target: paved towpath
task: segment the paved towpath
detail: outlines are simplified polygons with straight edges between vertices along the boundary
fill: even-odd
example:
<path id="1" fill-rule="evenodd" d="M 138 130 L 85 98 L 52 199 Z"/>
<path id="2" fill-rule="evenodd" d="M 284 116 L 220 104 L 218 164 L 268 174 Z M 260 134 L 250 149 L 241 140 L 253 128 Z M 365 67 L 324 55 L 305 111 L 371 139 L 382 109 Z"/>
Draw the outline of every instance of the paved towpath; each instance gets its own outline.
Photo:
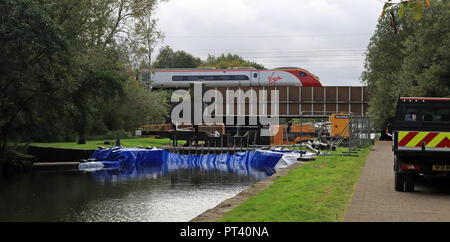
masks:
<path id="1" fill-rule="evenodd" d="M 348 210 L 344 221 L 352 222 L 359 221 L 450 221 L 450 182 L 432 182 L 420 181 L 416 185 L 414 193 L 402 192 L 397 192 L 394 190 L 393 153 L 391 147 L 393 142 L 389 141 L 377 141 L 369 154 L 368 159 L 364 167 Z"/>

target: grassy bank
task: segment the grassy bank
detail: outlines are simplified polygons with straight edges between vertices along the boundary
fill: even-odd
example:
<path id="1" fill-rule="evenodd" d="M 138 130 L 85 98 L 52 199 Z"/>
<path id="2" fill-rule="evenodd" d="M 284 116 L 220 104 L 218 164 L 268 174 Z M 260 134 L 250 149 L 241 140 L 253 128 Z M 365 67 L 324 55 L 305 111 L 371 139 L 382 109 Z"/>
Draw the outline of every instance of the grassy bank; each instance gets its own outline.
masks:
<path id="1" fill-rule="evenodd" d="M 29 145 L 44 147 L 66 148 L 75 149 L 96 149 L 100 146 L 107 147 L 112 147 L 112 145 L 105 145 L 104 142 L 108 141 L 112 144 L 115 144 L 115 140 L 90 140 L 92 141 L 86 141 L 86 144 L 78 144 L 75 142 L 68 142 L 46 143 L 32 143 Z M 146 147 L 150 146 L 153 147 L 159 147 L 171 144 L 170 139 L 166 139 L 144 138 L 136 138 L 132 139 L 121 139 L 120 142 L 122 147 L 141 147 L 139 146 Z"/>
<path id="2" fill-rule="evenodd" d="M 319 157 L 314 161 L 303 164 L 300 168 L 290 171 L 288 175 L 275 180 L 274 184 L 267 189 L 250 198 L 239 206 L 227 213 L 221 221 L 257 222 L 262 221 L 320 221 L 324 222 L 331 221 L 343 221 L 347 208 L 352 196 L 369 151 L 370 147 L 359 150 L 358 157 L 334 156 L 329 156 Z"/>

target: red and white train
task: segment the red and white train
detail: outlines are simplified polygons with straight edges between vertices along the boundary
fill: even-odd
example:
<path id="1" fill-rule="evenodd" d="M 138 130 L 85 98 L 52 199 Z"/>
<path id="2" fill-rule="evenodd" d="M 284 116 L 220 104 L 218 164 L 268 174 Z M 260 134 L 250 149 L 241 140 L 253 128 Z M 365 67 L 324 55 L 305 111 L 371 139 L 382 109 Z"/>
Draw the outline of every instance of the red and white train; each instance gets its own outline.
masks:
<path id="1" fill-rule="evenodd" d="M 197 82 L 201 82 L 208 87 L 217 87 L 224 86 L 228 87 L 239 86 L 306 86 L 322 86 L 322 85 L 318 78 L 305 69 L 299 68 L 285 68 L 265 69 L 263 70 L 250 67 L 251 68 L 229 68 L 225 69 L 209 68 L 183 69 L 156 69 L 153 75 L 151 84 L 152 88 L 185 88 L 189 87 L 190 83 Z"/>

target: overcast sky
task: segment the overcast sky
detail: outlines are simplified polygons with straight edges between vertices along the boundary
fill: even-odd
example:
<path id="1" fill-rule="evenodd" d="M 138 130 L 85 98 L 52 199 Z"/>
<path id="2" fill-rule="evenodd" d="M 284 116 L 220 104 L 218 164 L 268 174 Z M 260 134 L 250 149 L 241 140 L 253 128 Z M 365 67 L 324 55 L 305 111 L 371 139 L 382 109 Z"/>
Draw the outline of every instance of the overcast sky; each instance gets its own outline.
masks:
<path id="1" fill-rule="evenodd" d="M 263 64 L 266 68 L 285 67 L 300 67 L 308 70 L 320 78 L 324 85 L 361 85 L 360 76 L 363 69 L 364 53 L 370 38 L 375 30 L 377 20 L 381 13 L 383 5 L 382 0 L 223 0 L 169 0 L 169 2 L 160 4 L 156 17 L 159 19 L 158 28 L 167 35 L 162 45 L 168 45 L 177 50 L 182 50 L 204 59 L 210 54 L 217 55 L 224 53 L 238 54 L 248 60 Z"/>

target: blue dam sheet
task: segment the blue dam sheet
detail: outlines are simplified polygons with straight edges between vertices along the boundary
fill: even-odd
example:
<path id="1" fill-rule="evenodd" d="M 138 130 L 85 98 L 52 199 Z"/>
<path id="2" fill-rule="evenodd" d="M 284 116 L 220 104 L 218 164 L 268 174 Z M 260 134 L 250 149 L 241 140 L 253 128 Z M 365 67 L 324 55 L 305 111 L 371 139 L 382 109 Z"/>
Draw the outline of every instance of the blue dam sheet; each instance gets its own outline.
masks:
<path id="1" fill-rule="evenodd" d="M 103 170 L 119 170 L 121 175 L 130 176 L 135 176 L 144 174 L 163 174 L 173 170 L 184 169 L 196 169 L 210 171 L 216 171 L 231 172 L 263 178 L 272 175 L 275 171 L 275 167 L 283 155 L 282 152 L 267 151 L 261 150 L 242 152 L 238 152 L 231 155 L 227 154 L 183 155 L 172 153 L 162 149 L 150 149 L 113 147 L 108 149 L 96 150 L 91 158 L 103 163 Z"/>

